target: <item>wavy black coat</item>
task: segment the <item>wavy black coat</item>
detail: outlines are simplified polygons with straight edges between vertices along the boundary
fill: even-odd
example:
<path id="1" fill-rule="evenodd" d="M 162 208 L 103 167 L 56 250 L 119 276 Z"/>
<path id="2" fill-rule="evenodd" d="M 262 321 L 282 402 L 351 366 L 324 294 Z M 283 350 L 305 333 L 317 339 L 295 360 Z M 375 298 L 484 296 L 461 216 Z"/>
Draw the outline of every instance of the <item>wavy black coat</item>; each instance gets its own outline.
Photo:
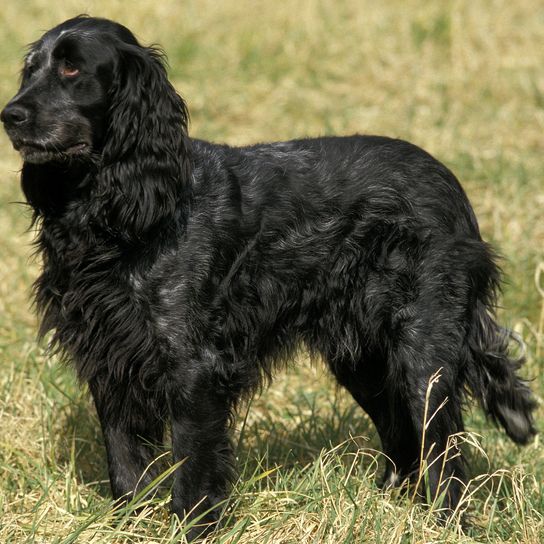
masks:
<path id="1" fill-rule="evenodd" d="M 518 364 L 507 356 L 508 332 L 497 324 L 492 313 L 500 275 L 489 246 L 482 241 L 471 205 L 453 173 L 421 149 L 404 141 L 374 136 L 327 137 L 236 148 L 188 138 L 186 106 L 167 79 L 162 59 L 156 49 L 141 47 L 127 29 L 108 20 L 79 17 L 59 25 L 31 47 L 20 91 L 1 114 L 7 130 L 24 157 L 22 188 L 34 211 L 43 270 L 35 285 L 42 335 L 52 331 L 52 343 L 72 361 L 80 378 L 89 385 L 103 429 L 114 497 L 119 497 L 143 487 L 154 477 L 153 469 L 141 476 L 154 455 L 153 443 L 161 443 L 166 422 L 171 424 L 174 461 L 187 459 L 175 476 L 172 507 L 177 514 L 205 512 L 226 496 L 233 471 L 228 427 L 235 404 L 273 375 L 275 362 L 286 361 L 299 345 L 322 357 L 340 384 L 346 387 L 374 422 L 389 460 L 383 483 L 391 485 L 417 476 L 421 455 L 428 458 L 431 497 L 444 492 L 445 506 L 455 507 L 462 492 L 463 464 L 451 451 L 441 461 L 450 436 L 463 431 L 462 408 L 466 393 L 472 394 L 516 442 L 525 443 L 534 434 L 531 391 L 515 374 Z M 27 146 L 42 137 L 47 118 L 58 141 L 68 141 L 64 150 Z M 57 84 L 69 122 L 55 108 Z M 215 521 L 219 512 L 212 510 L 203 521 Z M 424 434 L 425 420 L 437 411 Z"/>

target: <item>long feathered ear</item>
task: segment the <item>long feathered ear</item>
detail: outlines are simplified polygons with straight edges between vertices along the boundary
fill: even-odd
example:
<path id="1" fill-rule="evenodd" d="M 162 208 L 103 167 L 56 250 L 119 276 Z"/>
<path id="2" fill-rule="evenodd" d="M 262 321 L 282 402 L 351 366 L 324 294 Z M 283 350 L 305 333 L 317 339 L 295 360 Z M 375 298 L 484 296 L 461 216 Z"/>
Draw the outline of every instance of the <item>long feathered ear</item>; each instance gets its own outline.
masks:
<path id="1" fill-rule="evenodd" d="M 111 91 L 108 129 L 102 155 L 101 168 L 98 178 L 98 194 L 108 227 L 126 239 L 139 239 L 148 235 L 157 227 L 169 220 L 173 221 L 176 215 L 185 213 L 188 205 L 191 170 L 190 143 L 187 133 L 188 113 L 185 104 L 168 80 L 162 53 L 154 48 L 147 48 L 121 42 L 118 46 L 119 62 Z"/>

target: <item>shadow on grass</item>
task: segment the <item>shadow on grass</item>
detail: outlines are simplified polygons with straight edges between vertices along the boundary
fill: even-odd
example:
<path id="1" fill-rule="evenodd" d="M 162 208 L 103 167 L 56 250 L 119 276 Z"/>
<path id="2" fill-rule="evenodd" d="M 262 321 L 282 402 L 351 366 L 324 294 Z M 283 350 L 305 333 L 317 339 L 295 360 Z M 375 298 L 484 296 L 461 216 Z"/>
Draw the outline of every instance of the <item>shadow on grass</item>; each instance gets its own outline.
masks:
<path id="1" fill-rule="evenodd" d="M 104 498 L 111 497 L 108 474 L 105 448 L 99 422 L 92 402 L 87 394 L 79 394 L 65 411 L 62 423 L 62 430 L 60 435 L 57 439 L 56 450 L 56 461 L 61 466 L 69 466 L 73 465 L 78 481 L 86 486 L 90 487 L 100 496 Z"/>
<path id="2" fill-rule="evenodd" d="M 330 450 L 336 446 L 352 439 L 347 451 L 355 451 L 359 448 L 380 450 L 380 442 L 375 429 L 369 418 L 356 403 L 346 394 L 347 399 L 334 395 L 330 395 L 322 390 L 316 393 L 299 392 L 291 410 L 285 409 L 272 415 L 260 416 L 249 423 L 242 421 L 245 414 L 241 414 L 237 426 L 239 430 L 237 454 L 240 460 L 244 460 L 251 465 L 253 459 L 256 464 L 259 459 L 264 459 L 269 468 L 277 466 L 288 468 L 313 462 L 323 450 Z M 250 406 L 248 421 L 252 415 Z"/>

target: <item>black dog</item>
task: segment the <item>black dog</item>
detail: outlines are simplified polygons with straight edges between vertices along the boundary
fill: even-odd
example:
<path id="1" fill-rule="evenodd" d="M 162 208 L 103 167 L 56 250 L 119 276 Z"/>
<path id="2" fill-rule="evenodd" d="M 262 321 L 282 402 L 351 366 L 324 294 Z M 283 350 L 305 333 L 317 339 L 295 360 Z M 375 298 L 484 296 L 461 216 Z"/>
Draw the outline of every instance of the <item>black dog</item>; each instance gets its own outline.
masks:
<path id="1" fill-rule="evenodd" d="M 535 432 L 531 413 L 535 403 L 527 386 L 515 374 L 519 363 L 507 357 L 508 332 L 495 323 L 492 312 L 499 276 L 492 252 L 482 240 L 468 199 L 452 173 L 420 148 L 405 142 L 376 136 L 328 137 L 234 148 L 188 138 L 186 106 L 167 79 L 160 52 L 140 46 L 129 30 L 111 21 L 80 16 L 60 24 L 32 45 L 26 59 L 20 90 L 0 115 L 10 138 L 23 157 L 22 188 L 35 213 L 44 270 L 35 285 L 37 305 L 42 315 L 41 336 L 52 330 L 52 342 L 73 361 L 80 379 L 90 384 L 106 443 L 113 496 L 119 498 L 147 485 L 155 475 L 150 470 L 142 477 L 170 420 L 174 461 L 186 460 L 174 477 L 172 511 L 196 515 L 210 509 L 203 521 L 214 522 L 233 475 L 228 426 L 237 401 L 272 376 L 275 362 L 286 359 L 300 343 L 323 357 L 331 371 L 374 421 L 389 460 L 383 483 L 393 485 L 407 478 L 417 482 L 420 457 L 427 458 L 430 495 L 443 494 L 445 507 L 455 507 L 462 491 L 463 467 L 459 457 L 442 459 L 450 436 L 463 430 L 462 407 L 466 392 L 472 393 L 515 442 L 526 443 Z M 427 395 L 429 380 L 439 371 L 440 377 Z"/>

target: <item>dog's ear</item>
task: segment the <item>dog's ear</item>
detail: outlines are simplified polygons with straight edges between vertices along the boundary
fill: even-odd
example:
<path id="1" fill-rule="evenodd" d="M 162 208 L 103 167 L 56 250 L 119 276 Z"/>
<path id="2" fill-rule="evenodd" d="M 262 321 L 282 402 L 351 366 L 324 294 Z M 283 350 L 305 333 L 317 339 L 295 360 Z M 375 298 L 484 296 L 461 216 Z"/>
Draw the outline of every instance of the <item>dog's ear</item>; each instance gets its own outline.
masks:
<path id="1" fill-rule="evenodd" d="M 121 43 L 117 47 L 118 61 L 110 94 L 110 103 L 107 119 L 108 124 L 98 180 L 98 194 L 108 226 L 123 237 L 137 239 L 144 237 L 155 227 L 167 220 L 173 221 L 175 213 L 182 213 L 188 203 L 184 202 L 191 174 L 190 141 L 187 134 L 188 114 L 185 104 L 168 80 L 162 53 L 157 48 Z"/>

